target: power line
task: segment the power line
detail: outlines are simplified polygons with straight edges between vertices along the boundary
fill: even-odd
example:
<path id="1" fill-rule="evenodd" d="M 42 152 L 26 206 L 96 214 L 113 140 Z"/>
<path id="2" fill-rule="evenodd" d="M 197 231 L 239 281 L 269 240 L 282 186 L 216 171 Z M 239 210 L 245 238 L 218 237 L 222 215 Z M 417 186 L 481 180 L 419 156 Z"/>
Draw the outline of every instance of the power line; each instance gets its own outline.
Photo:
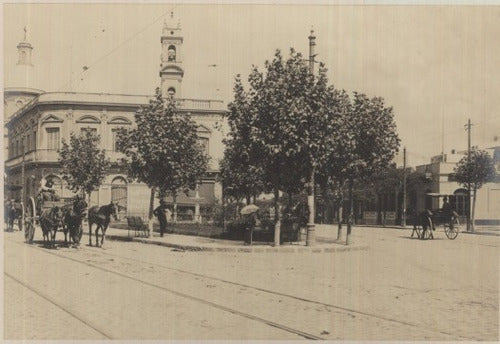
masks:
<path id="1" fill-rule="evenodd" d="M 82 67 L 83 70 L 75 77 L 77 78 L 81 76 L 91 68 L 115 52 L 120 48 L 145 31 L 159 20 L 166 16 L 166 15 L 174 10 L 177 6 L 177 4 L 167 11 L 163 13 L 158 17 L 152 21 L 143 28 L 138 31 L 128 38 L 123 41 L 118 45 L 110 51 L 93 62 Z M 57 90 L 59 91 L 63 90 L 66 86 L 71 85 L 72 81 L 72 76 L 69 81 Z"/>

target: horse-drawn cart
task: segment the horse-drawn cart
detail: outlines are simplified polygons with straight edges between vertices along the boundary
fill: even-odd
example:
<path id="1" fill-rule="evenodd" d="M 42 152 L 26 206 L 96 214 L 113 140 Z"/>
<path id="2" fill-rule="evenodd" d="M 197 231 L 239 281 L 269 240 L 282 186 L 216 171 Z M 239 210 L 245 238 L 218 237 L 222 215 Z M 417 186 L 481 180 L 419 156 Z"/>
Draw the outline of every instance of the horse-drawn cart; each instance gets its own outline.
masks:
<path id="1" fill-rule="evenodd" d="M 450 241 L 457 237 L 461 227 L 459 220 L 459 216 L 452 208 L 446 209 L 440 208 L 442 209 L 428 209 L 415 215 L 415 216 L 412 234 L 416 233 L 419 239 L 434 239 L 433 232 L 437 229 L 435 228 L 443 227 L 445 234 Z M 451 195 L 439 193 L 427 193 L 427 196 L 434 198 L 446 198 L 456 196 L 456 194 Z"/>
<path id="2" fill-rule="evenodd" d="M 36 200 L 34 197 L 30 197 L 27 201 L 25 209 L 24 223 L 25 233 L 25 241 L 32 244 L 36 225 L 40 225 L 40 218 L 41 214 L 45 211 L 49 211 L 56 207 L 63 208 L 67 206 L 71 201 L 71 199 L 46 200 L 43 195 L 39 195 Z"/>

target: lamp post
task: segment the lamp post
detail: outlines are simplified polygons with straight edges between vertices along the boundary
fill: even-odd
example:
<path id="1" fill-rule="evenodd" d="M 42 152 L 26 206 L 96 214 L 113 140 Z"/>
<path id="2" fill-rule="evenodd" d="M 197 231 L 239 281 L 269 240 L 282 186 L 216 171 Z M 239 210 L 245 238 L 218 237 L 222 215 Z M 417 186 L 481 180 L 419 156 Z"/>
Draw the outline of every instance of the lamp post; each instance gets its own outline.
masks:
<path id="1" fill-rule="evenodd" d="M 308 194 L 308 205 L 310 212 L 308 221 L 307 225 L 306 242 L 306 246 L 313 246 L 315 243 L 315 223 L 314 225 L 315 217 L 315 191 L 314 168 L 315 168 L 313 164 L 311 175 L 311 177 Z M 315 46 L 316 45 L 315 41 L 316 37 L 312 29 L 309 36 L 309 67 L 311 75 L 314 75 L 314 70 Z"/>

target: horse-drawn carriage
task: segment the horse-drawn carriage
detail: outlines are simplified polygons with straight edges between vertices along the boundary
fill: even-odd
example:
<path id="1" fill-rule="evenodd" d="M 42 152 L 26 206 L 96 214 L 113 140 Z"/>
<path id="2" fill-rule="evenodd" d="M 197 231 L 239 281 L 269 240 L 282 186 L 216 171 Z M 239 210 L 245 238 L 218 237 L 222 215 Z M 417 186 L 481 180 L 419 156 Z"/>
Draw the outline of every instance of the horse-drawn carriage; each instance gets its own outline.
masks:
<path id="1" fill-rule="evenodd" d="M 427 209 L 422 212 L 413 214 L 414 217 L 413 222 L 413 230 L 411 236 L 416 234 L 419 239 L 433 239 L 434 237 L 433 233 L 438 227 L 442 226 L 447 237 L 452 240 L 457 237 L 461 227 L 460 228 L 459 215 L 451 207 L 447 208 L 444 204 L 442 209 Z M 446 199 L 450 197 L 457 196 L 456 194 L 451 195 L 439 193 L 427 193 L 427 196 L 433 198 L 441 198 Z"/>
<path id="2" fill-rule="evenodd" d="M 34 197 L 30 197 L 27 201 L 24 217 L 25 239 L 27 243 L 32 243 L 36 226 L 39 225 L 42 229 L 44 239 L 54 242 L 56 233 L 61 227 L 65 235 L 65 242 L 67 242 L 67 234 L 69 233 L 70 238 L 74 243 L 79 244 L 83 231 L 82 221 L 86 214 L 87 203 L 79 197 L 61 199 L 50 192 L 41 191 Z"/>

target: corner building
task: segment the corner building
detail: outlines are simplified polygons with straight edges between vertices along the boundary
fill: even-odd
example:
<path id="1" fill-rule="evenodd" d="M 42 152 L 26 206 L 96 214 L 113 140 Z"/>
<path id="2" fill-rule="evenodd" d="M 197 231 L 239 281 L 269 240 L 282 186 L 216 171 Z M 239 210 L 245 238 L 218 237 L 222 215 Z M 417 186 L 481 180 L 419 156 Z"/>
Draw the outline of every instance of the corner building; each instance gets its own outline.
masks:
<path id="1" fill-rule="evenodd" d="M 6 192 L 6 197 L 25 201 L 39 191 L 42 178 L 52 178 L 54 182 L 54 189 L 61 198 L 74 196 L 62 179 L 58 152 L 63 139 L 68 143 L 71 133 L 79 133 L 90 130 L 101 136 L 101 147 L 112 162 L 112 167 L 99 190 L 92 193 L 90 206 L 107 204 L 111 201 L 118 201 L 128 215 L 147 216 L 149 208 L 150 190 L 145 184 L 128 181 L 125 172 L 119 168 L 118 161 L 123 155 L 116 150 L 116 133 L 119 128 L 132 129 L 135 125 L 134 114 L 141 105 L 146 105 L 153 96 L 93 93 L 55 92 L 45 92 L 30 84 L 32 80 L 27 76 L 33 68 L 31 61 L 31 45 L 26 39 L 18 45 L 19 60 L 16 69 L 20 82 L 8 82 L 4 91 L 5 155 L 5 181 L 7 185 L 22 186 Z M 200 220 L 199 213 L 222 198 L 222 189 L 215 179 L 218 172 L 218 163 L 223 154 L 222 134 L 215 126 L 221 122 L 226 111 L 222 101 L 216 100 L 182 98 L 182 81 L 184 74 L 182 63 L 182 49 L 183 39 L 179 22 L 174 23 L 172 14 L 169 22 L 165 22 L 161 38 L 162 51 L 159 75 L 161 79 L 161 87 L 163 96 L 173 96 L 177 102 L 179 111 L 190 115 L 198 125 L 198 135 L 211 159 L 209 166 L 196 190 L 190 191 L 188 195 L 182 194 L 177 197 L 179 220 Z M 171 203 L 172 199 L 166 198 Z"/>

